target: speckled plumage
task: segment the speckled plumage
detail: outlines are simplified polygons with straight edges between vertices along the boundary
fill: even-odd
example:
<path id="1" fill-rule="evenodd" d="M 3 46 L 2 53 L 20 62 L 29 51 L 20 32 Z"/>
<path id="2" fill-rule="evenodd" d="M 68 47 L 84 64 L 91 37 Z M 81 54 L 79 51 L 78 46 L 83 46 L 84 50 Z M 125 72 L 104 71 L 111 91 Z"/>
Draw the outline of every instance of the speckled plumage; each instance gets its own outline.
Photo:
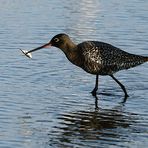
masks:
<path id="1" fill-rule="evenodd" d="M 81 57 L 85 56 L 84 57 L 84 62 L 83 69 L 88 72 L 92 74 L 106 75 L 110 75 L 120 70 L 127 69 L 134 67 L 143 63 L 146 61 L 146 58 L 142 56 L 131 54 L 124 51 L 120 49 L 109 44 L 103 42 L 93 41 L 87 41 L 79 44 L 78 45 L 78 50 L 80 50 L 82 51 L 78 53 L 82 53 Z"/>
<path id="2" fill-rule="evenodd" d="M 98 81 L 99 75 L 108 75 L 112 77 L 120 86 L 124 92 L 125 96 L 125 98 L 129 96 L 128 95 L 125 88 L 123 84 L 116 79 L 113 74 L 118 71 L 121 70 L 128 69 L 136 66 L 148 61 L 148 57 L 141 56 L 128 53 L 118 48 L 107 43 L 96 41 L 86 41 L 81 43 L 77 45 L 76 44 L 72 42 L 68 35 L 64 34 L 58 34 L 51 39 L 50 42 L 42 46 L 29 51 L 25 54 L 27 54 L 48 46 L 54 46 L 62 50 L 63 51 L 70 62 L 80 67 L 89 73 L 97 75 L 96 76 L 96 80 L 95 87 L 92 92 L 92 93 L 95 97 L 98 86 Z"/>

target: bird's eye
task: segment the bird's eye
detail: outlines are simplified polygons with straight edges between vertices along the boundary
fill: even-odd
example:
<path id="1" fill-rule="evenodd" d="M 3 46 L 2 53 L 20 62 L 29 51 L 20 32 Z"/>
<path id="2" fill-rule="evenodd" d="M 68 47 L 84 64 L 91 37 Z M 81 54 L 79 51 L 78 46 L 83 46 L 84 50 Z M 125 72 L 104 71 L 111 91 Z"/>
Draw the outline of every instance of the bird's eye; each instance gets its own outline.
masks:
<path id="1" fill-rule="evenodd" d="M 57 38 L 54 39 L 55 42 L 59 42 L 59 39 Z"/>

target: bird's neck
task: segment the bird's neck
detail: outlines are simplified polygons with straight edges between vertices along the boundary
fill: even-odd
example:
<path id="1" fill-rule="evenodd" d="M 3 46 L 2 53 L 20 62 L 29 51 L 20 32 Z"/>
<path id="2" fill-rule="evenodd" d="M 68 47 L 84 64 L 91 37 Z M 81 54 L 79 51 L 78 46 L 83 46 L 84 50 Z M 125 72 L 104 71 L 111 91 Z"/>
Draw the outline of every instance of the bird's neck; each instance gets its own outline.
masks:
<path id="1" fill-rule="evenodd" d="M 68 53 L 73 51 L 77 49 L 76 47 L 78 46 L 70 40 L 69 41 L 65 41 L 65 43 L 60 46 L 60 48 L 65 54 L 69 54 Z"/>
<path id="2" fill-rule="evenodd" d="M 77 49 L 77 45 L 72 42 L 71 42 L 66 45 L 65 43 L 63 50 L 61 47 L 62 51 L 63 51 L 70 62 L 80 67 L 82 65 L 82 61 L 80 57 L 80 53 L 79 55 L 80 52 L 78 48 Z"/>

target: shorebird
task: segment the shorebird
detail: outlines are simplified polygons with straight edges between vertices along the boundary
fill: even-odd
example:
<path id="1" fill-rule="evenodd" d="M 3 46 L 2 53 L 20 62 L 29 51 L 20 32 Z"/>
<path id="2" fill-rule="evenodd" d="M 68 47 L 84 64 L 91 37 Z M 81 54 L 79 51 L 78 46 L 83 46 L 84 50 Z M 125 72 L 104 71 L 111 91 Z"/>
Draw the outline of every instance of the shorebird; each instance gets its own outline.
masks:
<path id="1" fill-rule="evenodd" d="M 98 83 L 99 75 L 108 75 L 114 79 L 119 85 L 123 91 L 126 99 L 128 96 L 125 86 L 116 78 L 115 79 L 114 73 L 118 72 L 118 71 L 131 68 L 139 65 L 144 63 L 148 61 L 148 57 L 132 54 L 122 50 L 110 44 L 104 42 L 96 41 L 86 41 L 79 44 L 75 44 L 70 38 L 67 34 L 62 33 L 54 36 L 49 42 L 44 45 L 29 51 L 24 51 L 22 50 L 25 55 L 29 57 L 31 57 L 31 53 L 40 49 L 45 48 L 52 46 L 56 47 L 62 50 L 66 56 L 69 61 L 75 65 L 81 68 L 85 71 L 96 76 L 95 86 L 91 93 L 92 93 L 93 96 L 96 96 L 96 93 L 98 89 Z"/>

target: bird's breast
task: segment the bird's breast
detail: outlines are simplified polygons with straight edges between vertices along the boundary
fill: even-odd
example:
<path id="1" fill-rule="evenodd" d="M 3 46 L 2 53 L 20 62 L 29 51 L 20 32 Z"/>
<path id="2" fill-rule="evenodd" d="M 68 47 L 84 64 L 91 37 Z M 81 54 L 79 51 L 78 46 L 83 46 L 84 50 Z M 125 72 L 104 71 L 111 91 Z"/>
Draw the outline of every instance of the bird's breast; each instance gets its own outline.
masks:
<path id="1" fill-rule="evenodd" d="M 82 68 L 83 66 L 84 61 L 84 57 L 83 56 L 82 57 L 80 53 L 75 51 L 70 51 L 72 52 L 66 53 L 66 55 L 67 59 L 73 64 L 77 66 Z"/>

